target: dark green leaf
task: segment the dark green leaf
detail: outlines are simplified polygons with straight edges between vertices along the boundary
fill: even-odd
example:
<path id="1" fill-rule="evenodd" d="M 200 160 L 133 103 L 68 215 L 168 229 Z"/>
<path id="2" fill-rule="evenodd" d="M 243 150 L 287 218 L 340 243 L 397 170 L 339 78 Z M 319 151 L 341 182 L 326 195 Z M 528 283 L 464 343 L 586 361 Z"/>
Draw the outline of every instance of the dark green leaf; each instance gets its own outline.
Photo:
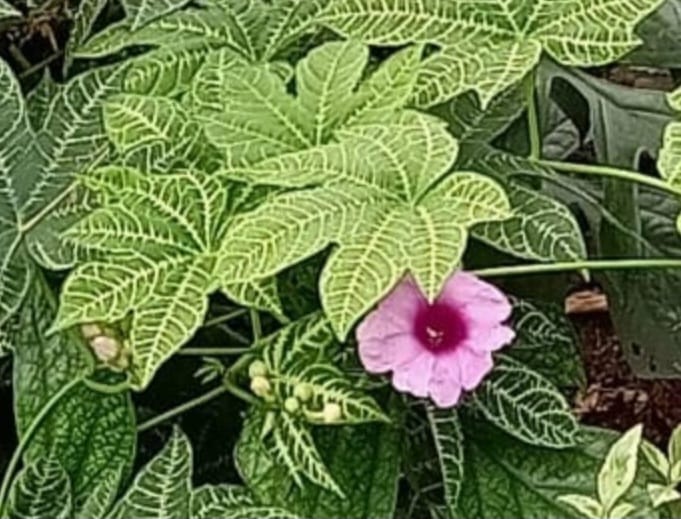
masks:
<path id="1" fill-rule="evenodd" d="M 569 494 L 595 495 L 596 476 L 609 447 L 615 438 L 612 433 L 595 429 L 585 430 L 583 442 L 577 447 L 564 450 L 554 450 L 528 445 L 476 421 L 466 420 L 463 425 L 466 436 L 466 477 L 462 490 L 459 508 L 459 517 L 482 519 L 516 518 L 531 519 L 584 519 L 569 506 L 556 501 L 558 496 Z M 636 518 L 658 518 L 657 513 L 652 511 L 645 491 L 645 483 L 649 473 L 641 472 L 627 500 L 638 505 Z"/>
<path id="2" fill-rule="evenodd" d="M 9 516 L 14 519 L 21 519 L 25 518 L 38 519 L 46 518 L 55 519 L 68 519 L 71 515 L 72 504 L 71 495 L 71 486 L 67 474 L 56 460 L 46 457 L 38 460 L 28 465 L 19 473 L 14 482 L 10 493 L 9 504 Z"/>

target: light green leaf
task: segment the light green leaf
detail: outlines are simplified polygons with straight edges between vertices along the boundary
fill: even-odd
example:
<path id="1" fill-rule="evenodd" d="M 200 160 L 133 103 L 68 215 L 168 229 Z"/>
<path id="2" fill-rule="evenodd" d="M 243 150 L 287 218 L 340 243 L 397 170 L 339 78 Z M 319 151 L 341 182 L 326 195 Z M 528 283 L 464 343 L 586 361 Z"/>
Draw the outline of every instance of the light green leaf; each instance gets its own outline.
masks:
<path id="1" fill-rule="evenodd" d="M 72 508 L 70 482 L 66 473 L 57 461 L 49 458 L 42 458 L 28 465 L 19 473 L 14 481 L 10 492 L 8 508 L 9 516 L 17 519 L 40 518 L 66 519 L 70 517 Z"/>
<path id="2" fill-rule="evenodd" d="M 585 518 L 592 519 L 600 519 L 603 515 L 602 507 L 597 500 L 589 496 L 578 494 L 568 494 L 557 497 L 559 501 L 568 505 L 574 509 Z"/>
<path id="3" fill-rule="evenodd" d="M 129 335 L 131 360 L 130 371 L 133 387 L 141 389 L 147 385 L 160 365 L 185 343 L 201 325 L 207 306 L 207 295 L 219 288 L 215 266 L 217 249 L 236 212 L 248 205 L 254 191 L 247 187 L 221 182 L 217 179 L 198 172 L 157 175 L 146 175 L 136 170 L 113 166 L 95 171 L 83 181 L 102 198 L 103 205 L 66 232 L 65 239 L 84 248 L 102 253 L 101 259 L 85 263 L 73 271 L 63 286 L 57 326 L 63 329 L 76 324 L 101 321 L 113 323 L 133 312 L 132 327 Z"/>
<path id="4" fill-rule="evenodd" d="M 206 142 L 202 129 L 178 103 L 168 98 L 129 94 L 121 94 L 109 98 L 105 104 L 103 115 L 107 134 L 126 165 L 134 166 L 146 172 L 166 172 L 174 169 L 187 168 L 198 168 L 207 171 L 211 170 L 212 155 L 217 153 Z"/>
<path id="5" fill-rule="evenodd" d="M 464 438 L 457 412 L 453 410 L 442 410 L 429 405 L 427 409 L 427 414 L 437 451 L 440 469 L 442 475 L 444 486 L 445 505 L 449 515 L 455 516 L 458 504 L 459 497 L 464 478 Z"/>
<path id="6" fill-rule="evenodd" d="M 284 315 L 279 295 L 276 277 L 272 277 L 262 280 L 239 283 L 226 284 L 222 287 L 222 291 L 232 300 L 242 305 L 269 312 L 276 316 L 281 317 Z"/>
<path id="7" fill-rule="evenodd" d="M 193 103 L 200 108 L 196 112 L 197 119 L 203 123 L 208 138 L 225 153 L 228 164 L 238 165 L 251 163 L 284 153 L 306 148 L 313 145 L 313 137 L 309 131 L 305 115 L 286 90 L 286 86 L 277 73 L 266 67 L 234 67 L 233 62 L 223 63 L 209 63 L 201 69 L 193 93 Z M 214 83 L 216 78 L 220 81 L 218 89 L 202 88 L 202 83 Z"/>
<path id="8" fill-rule="evenodd" d="M 670 471 L 670 463 L 661 450 L 654 445 L 646 441 L 642 441 L 640 447 L 642 453 L 653 469 L 654 469 L 667 481 Z"/>
<path id="9" fill-rule="evenodd" d="M 672 466 L 676 464 L 681 462 L 681 424 L 678 424 L 672 432 L 670 438 L 668 446 L 668 452 L 669 462 Z"/>
<path id="10" fill-rule="evenodd" d="M 98 482 L 93 484 L 94 486 L 89 489 L 90 493 L 80 509 L 76 511 L 75 516 L 79 518 L 100 519 L 104 519 L 115 500 L 121 480 L 121 472 L 114 470 L 107 470 L 99 475 Z"/>
<path id="11" fill-rule="evenodd" d="M 377 209 L 372 219 L 364 219 L 342 242 L 342 246 L 332 254 L 325 267 L 320 282 L 320 288 L 323 307 L 340 339 L 344 340 L 356 320 L 367 311 L 401 279 L 405 273 L 405 252 L 403 248 L 407 235 L 402 224 L 403 218 L 400 209 Z"/>
<path id="12" fill-rule="evenodd" d="M 548 304 L 539 301 L 521 300 L 513 300 L 512 327 L 517 334 L 510 349 L 506 351 L 508 355 L 522 362 L 560 387 L 581 387 L 587 382 L 582 361 L 576 332 L 572 324 L 565 314 L 564 309 L 558 305 Z"/>
<path id="13" fill-rule="evenodd" d="M 458 267 L 464 252 L 467 240 L 466 227 L 451 224 L 459 221 L 460 214 L 455 207 L 441 206 L 432 208 L 418 207 L 411 216 L 411 221 L 408 262 L 410 271 L 425 294 L 429 301 L 433 301 L 439 294 L 445 282 Z"/>
<path id="14" fill-rule="evenodd" d="M 636 476 L 637 460 L 642 431 L 642 425 L 638 425 L 628 431 L 611 446 L 598 476 L 597 492 L 604 509 L 610 511 L 621 497 L 629 490 Z"/>
<path id="15" fill-rule="evenodd" d="M 138 518 L 155 518 L 159 517 L 181 519 L 188 517 L 191 493 L 192 452 L 189 442 L 182 432 L 178 429 L 174 429 L 172 436 L 162 450 L 146 465 L 140 471 L 130 487 L 115 507 L 112 513 L 113 519 Z"/>
<path id="16" fill-rule="evenodd" d="M 413 45 L 397 52 L 384 61 L 378 69 L 362 83 L 349 101 L 349 105 L 345 108 L 346 118 L 343 126 L 350 126 L 382 120 L 388 116 L 407 106 L 412 94 L 419 70 L 422 47 L 417 45 Z"/>
<path id="17" fill-rule="evenodd" d="M 520 363 L 506 356 L 497 355 L 494 369 L 474 392 L 475 407 L 480 410 L 485 418 L 508 433 L 530 444 L 554 448 L 564 448 L 576 445 L 579 431 L 576 419 L 572 414 L 567 402 L 554 385 L 542 376 Z"/>
<path id="18" fill-rule="evenodd" d="M 307 131 L 308 135 L 312 135 L 313 143 L 320 144 L 327 141 L 333 129 L 337 127 L 344 117 L 349 105 L 353 99 L 355 90 L 369 57 L 368 48 L 358 42 L 348 41 L 346 42 L 334 42 L 318 47 L 310 52 L 307 57 L 299 62 L 296 73 L 297 80 L 296 87 L 300 106 L 308 115 L 311 126 Z"/>
<path id="19" fill-rule="evenodd" d="M 647 485 L 647 490 L 654 507 L 657 508 L 661 506 L 681 499 L 681 494 L 676 490 L 674 486 L 657 484 L 655 483 L 651 483 Z"/>
<path id="20" fill-rule="evenodd" d="M 225 241 L 226 246 L 222 253 L 222 266 L 217 269 L 224 273 L 223 279 L 227 282 L 268 277 L 312 255 L 325 247 L 345 228 L 352 226 L 364 201 L 359 196 L 359 191 L 355 189 L 344 191 L 320 188 L 286 193 L 268 200 L 231 228 Z"/>
<path id="21" fill-rule="evenodd" d="M 250 493 L 245 488 L 228 485 L 219 485 L 215 486 L 205 485 L 193 491 L 191 499 L 190 517 L 194 519 L 210 519 L 218 517 L 225 519 L 295 519 L 296 515 L 277 507 L 257 504 Z"/>
<path id="22" fill-rule="evenodd" d="M 598 0 L 577 0 L 570 2 L 554 2 L 547 0 L 530 0 L 518 1 L 492 0 L 483 4 L 475 2 L 451 2 L 447 0 L 332 0 L 320 17 L 320 21 L 340 33 L 376 45 L 401 45 L 413 42 L 429 43 L 440 47 L 426 60 L 417 85 L 416 102 L 423 107 L 435 104 L 471 89 L 477 92 L 484 107 L 499 93 L 518 81 L 536 66 L 543 48 L 560 63 L 575 66 L 589 66 L 606 64 L 624 55 L 640 42 L 634 33 L 635 26 L 660 4 L 662 0 L 623 0 L 605 5 Z"/>
<path id="23" fill-rule="evenodd" d="M 608 517 L 612 519 L 624 519 L 629 517 L 636 510 L 636 506 L 630 503 L 626 502 L 620 502 L 612 509 Z"/>
<path id="24" fill-rule="evenodd" d="M 10 3 L 6 0 L 0 0 L 0 19 L 15 17 L 21 17 L 22 13 L 18 10 Z"/>

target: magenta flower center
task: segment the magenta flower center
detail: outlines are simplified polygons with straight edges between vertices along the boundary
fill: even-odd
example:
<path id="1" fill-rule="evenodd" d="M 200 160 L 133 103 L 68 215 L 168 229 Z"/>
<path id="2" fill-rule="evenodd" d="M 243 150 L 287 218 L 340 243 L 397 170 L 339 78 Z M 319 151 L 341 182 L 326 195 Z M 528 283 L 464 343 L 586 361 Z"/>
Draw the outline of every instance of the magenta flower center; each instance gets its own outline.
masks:
<path id="1" fill-rule="evenodd" d="M 425 306 L 417 313 L 414 325 L 414 332 L 419 341 L 428 349 L 434 351 L 450 351 L 456 348 L 461 342 L 465 340 L 468 334 L 467 326 L 464 318 L 460 311 L 449 305 L 437 302 L 432 305 Z"/>

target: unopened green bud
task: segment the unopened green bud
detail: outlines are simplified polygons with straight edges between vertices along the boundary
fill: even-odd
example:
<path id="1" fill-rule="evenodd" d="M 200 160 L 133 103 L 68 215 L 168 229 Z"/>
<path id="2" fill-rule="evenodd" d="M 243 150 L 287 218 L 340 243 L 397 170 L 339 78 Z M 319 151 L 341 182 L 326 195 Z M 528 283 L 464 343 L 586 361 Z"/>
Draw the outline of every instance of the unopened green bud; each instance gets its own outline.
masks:
<path id="1" fill-rule="evenodd" d="M 324 423 L 337 423 L 342 417 L 342 412 L 341 408 L 338 404 L 334 403 L 326 403 L 322 411 L 322 414 Z"/>
<path id="2" fill-rule="evenodd" d="M 260 397 L 264 398 L 269 396 L 271 390 L 271 386 L 269 381 L 263 376 L 254 376 L 251 381 L 250 387 L 253 393 Z"/>
<path id="3" fill-rule="evenodd" d="M 253 379 L 257 377 L 265 377 L 267 374 L 267 368 L 265 364 L 262 360 L 254 360 L 250 365 L 248 370 L 250 379 Z"/>
<path id="4" fill-rule="evenodd" d="M 302 382 L 296 385 L 293 392 L 296 398 L 303 402 L 307 402 L 312 398 L 313 394 L 312 387 L 307 383 Z"/>
<path id="5" fill-rule="evenodd" d="M 300 402 L 297 398 L 293 397 L 287 397 L 284 403 L 284 407 L 286 411 L 292 414 L 295 414 L 300 408 Z"/>

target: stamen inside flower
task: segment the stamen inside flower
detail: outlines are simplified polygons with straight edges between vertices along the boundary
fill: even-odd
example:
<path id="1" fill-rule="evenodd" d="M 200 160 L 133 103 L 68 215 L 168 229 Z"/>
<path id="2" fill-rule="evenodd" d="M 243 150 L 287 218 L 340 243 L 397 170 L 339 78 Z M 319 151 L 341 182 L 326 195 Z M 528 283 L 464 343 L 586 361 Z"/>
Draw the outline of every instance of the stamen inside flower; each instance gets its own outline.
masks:
<path id="1" fill-rule="evenodd" d="M 437 302 L 435 304 L 423 307 L 416 316 L 414 323 L 414 333 L 423 346 L 434 351 L 450 351 L 456 348 L 467 337 L 468 333 L 466 322 L 463 316 L 459 310 L 445 303 Z"/>

